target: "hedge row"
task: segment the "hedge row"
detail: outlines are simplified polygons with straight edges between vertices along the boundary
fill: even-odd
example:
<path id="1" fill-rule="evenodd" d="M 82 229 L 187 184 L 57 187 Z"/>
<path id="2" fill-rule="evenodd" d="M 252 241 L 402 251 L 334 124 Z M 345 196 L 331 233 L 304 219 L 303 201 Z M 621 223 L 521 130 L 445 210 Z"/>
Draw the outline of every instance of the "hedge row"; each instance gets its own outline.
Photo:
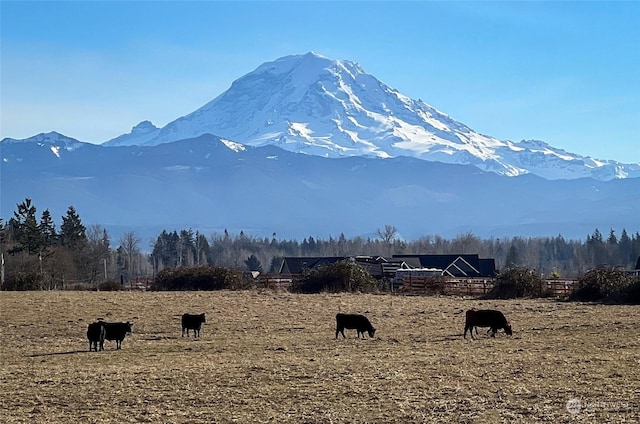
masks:
<path id="1" fill-rule="evenodd" d="M 244 273 L 227 268 L 212 266 L 167 268 L 158 273 L 152 288 L 154 290 L 218 290 L 227 289 L 236 290 L 249 288 L 253 285 L 253 281 L 249 278 L 245 277 Z"/>

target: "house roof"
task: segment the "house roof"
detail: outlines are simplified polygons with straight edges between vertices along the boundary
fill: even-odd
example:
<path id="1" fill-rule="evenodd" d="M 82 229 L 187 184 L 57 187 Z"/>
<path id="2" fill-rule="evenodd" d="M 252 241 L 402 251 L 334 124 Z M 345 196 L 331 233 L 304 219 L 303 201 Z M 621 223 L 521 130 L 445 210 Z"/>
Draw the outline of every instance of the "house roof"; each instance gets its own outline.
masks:
<path id="1" fill-rule="evenodd" d="M 640 255 L 637 260 L 635 268 L 636 270 L 640 270 Z"/>
<path id="2" fill-rule="evenodd" d="M 284 274 L 301 274 L 305 269 L 310 270 L 338 262 L 344 260 L 350 260 L 354 261 L 361 266 L 372 276 L 376 278 L 389 277 L 394 277 L 396 269 L 414 267 L 413 264 L 418 264 L 417 259 L 411 258 L 409 265 L 406 260 L 398 258 L 385 258 L 381 256 L 356 256 L 352 257 L 338 256 L 333 257 L 284 257 L 280 268 L 279 273 Z"/>
<path id="3" fill-rule="evenodd" d="M 393 276 L 397 268 L 433 268 L 442 269 L 445 275 L 456 277 L 495 277 L 495 259 L 480 259 L 477 254 L 448 254 L 446 255 L 393 255 L 392 259 L 378 256 L 363 256 L 347 257 L 343 256 L 321 257 L 284 257 L 279 273 L 284 274 L 301 274 L 305 270 L 310 270 L 335 263 L 344 260 L 352 260 L 362 266 L 373 276 L 379 278 L 383 276 Z"/>
<path id="4" fill-rule="evenodd" d="M 494 259 L 480 259 L 477 254 L 444 254 L 440 255 L 430 254 L 425 255 L 417 254 L 409 255 L 393 255 L 394 258 L 401 258 L 406 260 L 410 258 L 417 258 L 421 268 L 433 268 L 442 269 L 445 275 L 450 275 L 456 277 L 493 277 L 495 273 L 495 263 Z"/>
<path id="5" fill-rule="evenodd" d="M 337 257 L 284 257 L 279 273 L 290 274 L 300 274 L 305 270 L 309 270 L 341 261 L 347 258 L 341 256 Z"/>
<path id="6" fill-rule="evenodd" d="M 483 259 L 479 259 L 479 263 L 480 267 L 479 270 L 481 275 L 484 276 L 491 277 L 495 276 L 496 271 L 495 260 L 492 258 L 487 258 Z"/>

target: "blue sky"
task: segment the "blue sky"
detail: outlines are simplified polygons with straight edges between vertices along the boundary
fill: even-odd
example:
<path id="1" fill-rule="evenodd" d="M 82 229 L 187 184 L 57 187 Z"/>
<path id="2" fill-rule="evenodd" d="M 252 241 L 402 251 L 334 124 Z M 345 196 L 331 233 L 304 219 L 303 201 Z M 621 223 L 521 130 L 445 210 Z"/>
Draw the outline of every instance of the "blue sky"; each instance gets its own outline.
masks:
<path id="1" fill-rule="evenodd" d="M 478 132 L 506 140 L 539 139 L 574 153 L 629 163 L 640 162 L 640 2 L 593 1 L 537 2 L 474 2 L 294 1 L 104 2 L 82 1 L 58 2 L 0 1 L 0 137 L 25 138 L 41 132 L 57 131 L 82 141 L 100 143 L 127 132 L 141 120 L 150 120 L 159 127 L 193 111 L 227 90 L 233 81 L 264 63 L 288 55 L 314 51 L 330 58 L 356 61 L 366 71 L 411 98 L 421 99 Z"/>

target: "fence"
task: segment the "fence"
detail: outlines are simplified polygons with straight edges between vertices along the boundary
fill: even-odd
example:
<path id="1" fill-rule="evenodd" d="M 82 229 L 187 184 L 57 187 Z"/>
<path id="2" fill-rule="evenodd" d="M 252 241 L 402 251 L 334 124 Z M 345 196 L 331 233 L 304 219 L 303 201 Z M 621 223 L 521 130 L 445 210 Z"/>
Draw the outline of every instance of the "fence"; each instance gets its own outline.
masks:
<path id="1" fill-rule="evenodd" d="M 264 274 L 259 277 L 258 283 L 260 287 L 272 289 L 282 289 L 287 290 L 291 285 L 294 279 L 300 275 L 292 274 Z"/>
<path id="2" fill-rule="evenodd" d="M 547 289 L 547 295 L 554 297 L 568 297 L 575 289 L 578 279 L 546 279 Z"/>
<path id="3" fill-rule="evenodd" d="M 495 286 L 496 278 L 459 278 L 404 275 L 400 283 L 393 284 L 393 291 L 402 294 L 416 294 L 435 293 L 466 296 L 481 296 L 487 294 Z M 300 278 L 299 274 L 264 274 L 259 277 L 258 283 L 261 288 L 288 290 L 295 278 Z M 553 297 L 567 297 L 572 293 L 576 286 L 577 279 L 546 279 L 546 295 Z"/>
<path id="4" fill-rule="evenodd" d="M 129 285 L 129 289 L 131 290 L 138 291 L 145 291 L 149 289 L 152 285 L 154 281 L 154 277 L 136 277 L 134 280 L 130 281 Z"/>
<path id="5" fill-rule="evenodd" d="M 447 278 L 442 280 L 438 280 L 431 277 L 427 277 L 405 276 L 402 283 L 401 292 L 411 294 L 435 292 L 444 294 L 477 296 L 487 294 L 495 285 L 495 279 L 491 278 Z M 545 295 L 553 297 L 567 297 L 572 293 L 576 286 L 577 279 L 545 279 L 546 287 Z"/>
<path id="6" fill-rule="evenodd" d="M 469 295 L 474 296 L 483 295 L 489 292 L 495 286 L 495 279 L 489 278 L 439 278 L 419 276 L 404 276 L 400 292 L 405 294 L 432 293 L 436 293 L 456 295 Z"/>

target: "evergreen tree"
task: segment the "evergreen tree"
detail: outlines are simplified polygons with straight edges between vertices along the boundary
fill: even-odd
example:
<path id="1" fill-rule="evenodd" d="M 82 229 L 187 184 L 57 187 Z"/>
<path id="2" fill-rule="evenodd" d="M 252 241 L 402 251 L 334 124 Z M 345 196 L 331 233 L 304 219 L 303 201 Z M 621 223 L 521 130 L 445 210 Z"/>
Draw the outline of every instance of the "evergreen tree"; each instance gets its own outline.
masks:
<path id="1" fill-rule="evenodd" d="M 512 244 L 509 249 L 505 261 L 505 268 L 509 269 L 518 266 L 519 260 L 518 256 L 518 252 L 515 246 L 515 245 Z"/>
<path id="2" fill-rule="evenodd" d="M 245 261 L 246 268 L 250 271 L 257 271 L 262 272 L 263 270 L 262 265 L 259 259 L 253 254 L 252 255 L 248 257 Z"/>
<path id="3" fill-rule="evenodd" d="M 26 250 L 30 254 L 38 254 L 42 251 L 44 243 L 40 228 L 36 219 L 36 208 L 31 202 L 31 198 L 26 198 L 23 202 L 17 205 L 17 211 L 14 212 L 14 216 L 11 223 L 13 227 L 16 240 L 22 250 Z"/>
<path id="4" fill-rule="evenodd" d="M 86 230 L 78 214 L 73 206 L 69 206 L 66 215 L 62 217 L 62 224 L 60 230 L 60 239 L 62 245 L 72 250 L 81 250 L 85 246 L 87 241 Z"/>
<path id="5" fill-rule="evenodd" d="M 180 234 L 180 238 L 178 246 L 178 264 L 181 266 L 189 266 L 194 264 L 195 254 L 196 250 L 193 230 L 190 229 L 188 230 L 181 230 Z"/>
<path id="6" fill-rule="evenodd" d="M 626 229 L 623 229 L 618 243 L 620 259 L 621 259 L 622 263 L 630 263 L 635 264 L 636 258 L 631 256 L 632 240 L 627 233 Z"/>
<path id="7" fill-rule="evenodd" d="M 178 264 L 178 247 L 179 237 L 176 231 L 169 233 L 164 229 L 155 241 L 152 252 L 152 257 L 154 261 L 155 274 L 164 268 L 169 267 L 176 267 Z"/>
<path id="8" fill-rule="evenodd" d="M 619 253 L 618 239 L 613 229 L 610 229 L 609 238 L 608 236 L 605 248 L 606 252 L 606 263 L 614 265 L 622 265 L 627 261 L 621 261 Z"/>
<path id="9" fill-rule="evenodd" d="M 206 236 L 196 231 L 195 240 L 195 247 L 196 261 L 196 265 L 206 265 L 209 263 L 209 259 L 211 255 L 211 250 L 208 242 Z"/>
<path id="10" fill-rule="evenodd" d="M 347 254 L 347 250 L 346 245 L 347 247 L 347 241 L 344 235 L 344 233 L 340 233 L 340 235 L 337 242 L 337 256 L 346 256 Z"/>
<path id="11" fill-rule="evenodd" d="M 274 256 L 271 260 L 269 269 L 268 273 L 275 273 L 279 272 L 282 265 L 283 259 L 282 257 Z"/>
<path id="12" fill-rule="evenodd" d="M 608 257 L 602 235 L 597 228 L 592 235 L 587 238 L 586 246 L 589 257 L 590 262 L 595 265 L 600 265 L 605 263 L 608 261 Z"/>
<path id="13" fill-rule="evenodd" d="M 603 242 L 603 237 L 599 230 L 596 228 L 594 231 L 594 232 L 591 237 L 592 242 L 601 243 Z"/>
<path id="14" fill-rule="evenodd" d="M 303 240 L 301 244 L 301 250 L 303 255 L 308 256 L 313 256 L 317 254 L 317 244 L 315 240 L 311 235 L 307 240 L 307 238 L 303 239 Z"/>
<path id="15" fill-rule="evenodd" d="M 49 247 L 54 245 L 57 243 L 58 235 L 56 229 L 55 224 L 50 213 L 48 209 L 45 209 L 41 215 L 40 224 L 40 231 L 43 238 L 43 242 L 45 247 Z"/>

